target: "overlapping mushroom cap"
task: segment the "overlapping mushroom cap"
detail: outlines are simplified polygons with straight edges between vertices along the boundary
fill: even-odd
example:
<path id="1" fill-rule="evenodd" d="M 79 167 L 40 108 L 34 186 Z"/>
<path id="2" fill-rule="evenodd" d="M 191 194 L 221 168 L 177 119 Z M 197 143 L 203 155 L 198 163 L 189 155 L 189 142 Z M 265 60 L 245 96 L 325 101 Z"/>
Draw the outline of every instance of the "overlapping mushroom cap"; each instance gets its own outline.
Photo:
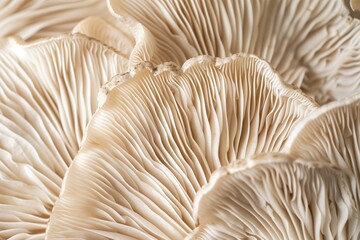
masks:
<path id="1" fill-rule="evenodd" d="M 194 205 L 194 214 L 198 226 L 186 239 L 227 239 L 354 239 L 360 239 L 360 213 L 355 203 L 354 198 L 350 190 L 349 178 L 346 174 L 325 164 L 307 162 L 300 160 L 296 160 L 290 156 L 270 154 L 247 160 L 246 164 L 241 163 L 238 167 L 236 163 L 214 173 L 209 184 L 198 193 Z"/>
<path id="2" fill-rule="evenodd" d="M 333 164 L 344 171 L 355 176 L 352 180 L 352 190 L 357 200 L 357 205 L 360 206 L 360 93 L 346 99 L 323 106 L 314 112 L 302 121 L 291 134 L 287 144 L 288 146 L 286 151 L 295 156 L 301 158 L 316 162 L 328 162 Z"/>
<path id="3" fill-rule="evenodd" d="M 224 0 L 220 1 L 179 1 L 175 0 L 151 1 L 135 1 L 109 0 L 112 9 L 116 14 L 134 19 L 144 25 L 154 36 L 157 42 L 157 46 L 151 59 L 141 59 L 161 63 L 170 60 L 180 65 L 189 58 L 204 54 L 219 57 L 225 57 L 238 52 L 252 53 L 268 61 L 283 77 L 287 82 L 301 88 L 321 104 L 347 96 L 349 91 L 360 91 L 360 63 L 359 59 L 360 47 L 360 24 L 359 20 L 351 18 L 342 0 L 277 0 L 255 1 L 251 0 L 239 1 Z"/>
<path id="4" fill-rule="evenodd" d="M 192 217 L 192 202 L 197 192 L 208 180 L 213 171 L 238 159 L 265 151 L 280 151 L 292 128 L 297 122 L 317 107 L 301 93 L 283 84 L 267 63 L 253 56 L 238 55 L 224 59 L 217 59 L 206 57 L 195 58 L 186 63 L 182 70 L 173 70 L 174 66 L 162 65 L 154 68 L 145 64 L 129 74 L 116 78 L 103 88 L 102 106 L 91 120 L 84 144 L 69 170 L 63 185 L 62 192 L 51 217 L 48 234 L 50 238 L 73 237 L 77 236 L 95 239 L 115 238 L 140 239 L 183 239 L 195 226 Z"/>
<path id="5" fill-rule="evenodd" d="M 284 218 L 276 219 L 280 224 L 272 223 L 274 212 L 269 211 L 269 203 L 259 210 L 252 204 L 251 215 L 239 224 L 249 229 L 235 229 L 223 219 L 236 216 L 235 223 L 243 217 L 242 210 L 223 213 L 228 207 L 235 208 L 222 198 L 230 188 L 213 188 L 199 199 L 195 207 L 201 223 L 190 237 L 230 236 L 247 235 L 266 225 L 270 227 L 260 233 L 275 238 L 297 237 L 302 238 L 359 238 L 359 126 L 358 97 L 315 110 L 317 106 L 300 93 L 283 84 L 267 63 L 253 56 L 240 55 L 225 59 L 201 57 L 188 61 L 181 70 L 172 64 L 154 66 L 143 61 L 158 63 L 171 60 L 180 65 L 190 57 L 206 54 L 223 58 L 237 52 L 254 53 L 269 61 L 287 82 L 300 87 L 320 103 L 335 100 L 359 90 L 360 22 L 352 18 L 341 0 L 303 0 L 227 1 L 138 1 L 108 0 L 111 10 L 120 19 L 116 23 L 109 18 L 91 17 L 80 22 L 73 30 L 74 35 L 61 36 L 28 44 L 12 39 L 0 38 L 0 238 L 11 239 L 76 238 L 101 239 L 115 238 L 138 239 L 184 239 L 198 224 L 192 219 L 194 197 L 216 169 L 256 153 L 284 150 L 285 142 L 289 153 L 320 163 L 289 163 L 293 157 L 267 163 L 244 168 L 249 161 L 240 161 L 236 166 L 236 174 L 224 177 L 234 186 L 245 181 L 237 190 L 258 184 L 252 180 L 256 177 L 263 191 L 250 187 L 251 197 L 234 201 L 244 207 L 254 199 L 277 199 Z M 0 37 L 16 34 L 23 38 L 32 40 L 70 31 L 76 22 L 96 12 L 107 15 L 104 0 L 81 1 L 0 1 L 0 26 Z M 100 109 L 87 129 L 87 125 L 97 105 L 96 97 L 99 87 L 112 77 L 138 65 L 138 68 L 105 84 L 99 97 Z M 305 190 L 288 195 L 280 190 L 291 185 Z M 62 194 L 48 225 L 49 217 L 61 190 Z M 297 127 L 293 127 L 311 112 L 315 113 Z M 358 9 L 356 0 L 347 0 L 354 10 Z M 217 208 L 210 216 L 202 207 Z M 261 212 L 265 221 L 252 217 Z M 208 219 L 222 218 L 214 225 Z M 76 159 L 67 175 L 68 167 L 76 155 Z M 331 169 L 326 162 L 334 164 L 338 169 Z M 85 136 L 84 148 L 77 153 Z M 319 194 L 310 196 L 309 188 Z M 207 206 L 198 205 L 207 201 L 211 203 Z M 264 185 L 272 185 L 271 193 Z M 62 192 L 60 187 L 66 174 Z M 214 186 L 222 185 L 220 179 Z"/>
<path id="6" fill-rule="evenodd" d="M 110 47 L 115 49 L 128 58 L 128 69 L 132 68 L 145 59 L 151 59 L 157 48 L 156 41 L 151 33 L 142 25 L 136 22 L 124 18 L 115 22 L 112 18 L 108 20 L 100 17 L 89 17 L 78 23 L 71 32 L 76 33 L 80 33 L 97 40 Z"/>
<path id="7" fill-rule="evenodd" d="M 99 88 L 112 76 L 127 69 L 127 61 L 126 57 L 96 41 L 81 35 L 65 35 L 53 39 L 27 44 L 14 39 L 0 40 L 0 191 L 0 239 L 43 239 L 48 220 L 52 207 L 60 192 L 61 183 L 67 169 L 78 150 L 88 122 L 97 107 L 97 102 L 96 98 Z"/>

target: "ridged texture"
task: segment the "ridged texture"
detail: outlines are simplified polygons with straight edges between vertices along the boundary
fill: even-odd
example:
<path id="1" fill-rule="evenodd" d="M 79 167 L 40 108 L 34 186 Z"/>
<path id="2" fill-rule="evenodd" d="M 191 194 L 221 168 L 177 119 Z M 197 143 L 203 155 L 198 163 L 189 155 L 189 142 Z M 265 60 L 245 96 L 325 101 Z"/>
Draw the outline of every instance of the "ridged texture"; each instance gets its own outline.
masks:
<path id="1" fill-rule="evenodd" d="M 192 203 L 197 192 L 208 180 L 213 171 L 237 159 L 265 151 L 280 151 L 294 124 L 317 107 L 299 92 L 287 87 L 271 69 L 267 63 L 253 56 L 238 55 L 230 58 L 217 60 L 207 57 L 201 57 L 190 60 L 181 70 L 169 71 L 177 68 L 167 65 L 153 67 L 145 64 L 127 75 L 120 77 L 104 87 L 104 103 L 91 120 L 84 144 L 69 170 L 63 186 L 61 197 L 54 208 L 49 227 L 49 238 L 85 237 L 91 239 L 182 239 L 195 227 L 192 215 Z"/>
<path id="2" fill-rule="evenodd" d="M 102 17 L 89 17 L 77 24 L 72 31 L 74 33 L 80 33 L 97 40 L 116 50 L 129 60 L 129 69 L 134 67 L 146 59 L 150 60 L 157 48 L 156 41 L 151 33 L 142 25 L 129 19 L 123 18 L 121 20 L 101 18 Z"/>
<path id="3" fill-rule="evenodd" d="M 235 53 L 242 52 L 254 54 L 267 60 L 283 77 L 287 82 L 301 88 L 307 93 L 315 98 L 320 104 L 342 98 L 352 91 L 360 90 L 360 63 L 359 59 L 360 49 L 360 22 L 356 19 L 351 19 L 342 0 L 331 0 L 327 1 L 319 0 L 247 0 L 241 1 L 225 0 L 219 1 L 183 0 L 137 1 L 109 0 L 113 11 L 119 15 L 132 18 L 144 25 L 154 36 L 157 42 L 157 47 L 151 60 L 157 63 L 172 61 L 180 65 L 189 58 L 204 54 L 219 57 L 225 57 Z"/>
<path id="4" fill-rule="evenodd" d="M 96 97 L 100 86 L 117 73 L 127 69 L 127 61 L 115 52 L 98 42 L 79 35 L 66 35 L 48 41 L 44 41 L 31 44 L 20 43 L 12 39 L 3 40 L 0 44 L 0 194 L 0 239 L 44 239 L 45 231 L 53 205 L 59 195 L 62 180 L 68 167 L 78 150 L 87 125 L 93 113 L 97 107 Z"/>
<path id="5" fill-rule="evenodd" d="M 131 34 L 131 30 L 126 23 L 123 23 L 119 21 L 110 21 L 100 17 L 89 17 L 80 22 L 76 25 L 72 31 L 74 33 L 80 33 L 92 38 L 96 39 L 104 44 L 122 52 L 121 53 L 125 56 L 130 56 L 135 44 L 135 37 Z"/>
<path id="6" fill-rule="evenodd" d="M 69 33 L 78 22 L 87 17 L 94 15 L 101 15 L 110 18 L 107 8 L 106 1 L 100 0 L 73 0 L 69 1 L 55 0 L 0 0 L 0 27 L 0 37 L 6 37 L 14 35 L 17 35 L 26 40 L 34 40 L 46 37 L 56 36 L 63 33 Z"/>
<path id="7" fill-rule="evenodd" d="M 311 161 L 328 162 L 333 164 L 344 171 L 354 176 L 352 180 L 352 190 L 357 200 L 357 205 L 360 206 L 360 93 L 349 98 L 323 106 L 303 120 L 292 134 L 288 141 L 286 151 L 297 157 Z"/>
<path id="8" fill-rule="evenodd" d="M 244 239 L 271 239 L 275 240 L 290 239 L 348 239 L 360 239 L 360 219 L 359 210 L 355 206 L 353 195 L 351 194 L 349 182 L 347 175 L 324 164 L 314 164 L 297 160 L 285 155 L 265 155 L 259 157 L 246 166 L 230 166 L 214 173 L 208 185 L 197 195 L 194 205 L 194 214 L 198 223 L 197 229 L 186 239 L 215 239 L 219 240 Z"/>

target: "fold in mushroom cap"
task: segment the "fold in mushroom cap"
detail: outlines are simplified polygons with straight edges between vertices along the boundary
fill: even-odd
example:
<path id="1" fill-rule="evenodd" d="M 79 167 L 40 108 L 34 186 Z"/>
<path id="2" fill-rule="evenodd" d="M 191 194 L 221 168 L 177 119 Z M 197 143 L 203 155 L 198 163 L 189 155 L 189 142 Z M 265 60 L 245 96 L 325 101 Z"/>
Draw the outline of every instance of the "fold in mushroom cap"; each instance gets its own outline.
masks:
<path id="1" fill-rule="evenodd" d="M 303 120 L 290 135 L 287 144 L 286 151 L 297 157 L 313 161 L 330 162 L 355 177 L 352 182 L 352 191 L 356 197 L 358 206 L 360 206 L 360 95 L 359 93 L 349 98 L 323 106 Z"/>
<path id="2" fill-rule="evenodd" d="M 331 168 L 326 164 L 317 164 L 296 160 L 289 156 L 284 155 L 276 156 L 270 154 L 262 156 L 255 160 L 250 159 L 248 166 L 229 166 L 214 173 L 209 183 L 197 194 L 194 205 L 194 215 L 198 224 L 197 228 L 186 239 L 300 239 L 360 239 L 360 217 L 359 212 L 354 203 L 354 198 L 350 191 L 349 178 L 340 171 Z"/>
<path id="3" fill-rule="evenodd" d="M 0 37 L 7 37 L 13 35 L 17 35 L 29 41 L 47 37 L 57 36 L 59 34 L 71 32 L 72 28 L 80 21 L 85 18 L 94 15 L 101 15 L 110 18 L 110 15 L 107 9 L 106 1 L 98 0 L 74 0 L 70 1 L 54 0 L 18 0 L 14 1 L 4 0 L 0 0 L 0 27 Z"/>
<path id="4" fill-rule="evenodd" d="M 185 0 L 141 1 L 109 0 L 114 15 L 130 17 L 144 25 L 154 36 L 159 44 L 151 61 L 159 63 L 169 60 L 181 65 L 186 59 L 204 54 L 219 57 L 225 57 L 238 52 L 244 52 L 254 54 L 267 60 L 283 77 L 287 82 L 303 89 L 320 103 L 324 103 L 329 101 L 347 96 L 348 92 L 360 89 L 360 62 L 358 57 L 360 53 L 360 20 L 350 18 L 347 9 L 342 0 L 276 0 L 256 1 L 252 0 L 238 1 L 227 0 L 219 1 L 191 1 Z"/>
<path id="5" fill-rule="evenodd" d="M 135 37 L 131 34 L 131 30 L 129 26 L 126 22 L 116 21 L 110 21 L 100 17 L 89 17 L 80 22 L 76 25 L 72 31 L 72 33 L 80 33 L 92 38 L 96 39 L 102 43 L 107 45 L 117 50 L 122 52 L 122 55 L 130 56 L 135 44 Z"/>
<path id="6" fill-rule="evenodd" d="M 96 97 L 100 86 L 117 73 L 127 69 L 127 60 L 116 52 L 96 41 L 80 35 L 65 35 L 51 40 L 38 42 L 31 44 L 21 43 L 13 39 L 1 40 L 0 45 L 0 239 L 44 239 L 46 226 L 54 203 L 59 195 L 61 183 L 67 169 L 79 148 L 86 126 L 97 106 Z"/>
<path id="7" fill-rule="evenodd" d="M 137 65 L 145 59 L 151 59 L 157 47 L 156 41 L 150 32 L 140 24 L 129 19 L 123 18 L 120 20 L 115 21 L 114 19 L 106 19 L 99 17 L 90 17 L 85 19 L 75 26 L 72 32 L 75 33 L 80 33 L 97 40 L 115 49 L 120 52 L 129 59 L 129 69 Z"/>
<path id="8" fill-rule="evenodd" d="M 154 68 L 149 64 L 144 64 L 128 74 L 118 78 L 103 88 L 102 107 L 96 112 L 89 125 L 86 139 L 82 148 L 69 169 L 63 185 L 61 196 L 57 202 L 50 220 L 48 236 L 52 238 L 83 236 L 93 239 L 183 239 L 194 227 L 192 216 L 192 202 L 197 192 L 208 180 L 212 172 L 218 168 L 240 158 L 264 151 L 280 151 L 293 125 L 316 108 L 312 102 L 299 92 L 287 87 L 271 69 L 267 63 L 253 56 L 238 55 L 230 58 L 216 60 L 209 57 L 199 57 L 188 61 L 181 71 L 169 65 L 162 65 Z"/>

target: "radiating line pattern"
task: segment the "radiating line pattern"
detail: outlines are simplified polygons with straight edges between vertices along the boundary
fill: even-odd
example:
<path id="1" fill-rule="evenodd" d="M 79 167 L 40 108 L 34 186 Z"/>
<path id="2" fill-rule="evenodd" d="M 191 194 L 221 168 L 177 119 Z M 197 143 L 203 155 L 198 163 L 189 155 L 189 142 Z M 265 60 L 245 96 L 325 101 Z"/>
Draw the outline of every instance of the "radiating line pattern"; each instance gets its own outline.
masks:
<path id="1" fill-rule="evenodd" d="M 139 22 L 153 34 L 157 42 L 157 46 L 151 60 L 157 63 L 172 61 L 181 65 L 188 59 L 200 55 L 207 55 L 219 57 L 224 57 L 241 52 L 254 54 L 268 61 L 283 77 L 287 82 L 301 88 L 321 104 L 346 97 L 349 92 L 360 91 L 360 63 L 359 59 L 360 49 L 360 20 L 350 18 L 349 13 L 342 0 L 249 0 L 239 1 L 227 0 L 215 1 L 189 0 L 179 1 L 175 0 L 141 1 L 109 0 L 113 11 L 123 17 L 129 17 Z"/>
<path id="2" fill-rule="evenodd" d="M 79 236 L 96 239 L 116 238 L 127 239 L 182 239 L 195 227 L 192 215 L 192 203 L 197 192 L 208 180 L 213 171 L 236 160 L 256 153 L 281 150 L 293 126 L 301 119 L 316 109 L 316 105 L 301 93 L 284 84 L 266 62 L 254 56 L 238 55 L 229 58 L 216 60 L 209 57 L 199 57 L 191 60 L 180 70 L 168 65 L 155 67 L 144 65 L 106 85 L 103 90 L 105 94 L 101 108 L 95 114 L 90 123 L 84 144 L 69 170 L 63 186 L 61 197 L 54 208 L 49 227 L 49 238 L 67 238 Z"/>
<path id="3" fill-rule="evenodd" d="M 5 39 L 0 42 L 0 179 L 0 238 L 7 239 L 44 239 L 46 226 L 54 203 L 59 196 L 62 180 L 72 160 L 78 152 L 86 127 L 97 106 L 96 98 L 100 87 L 114 75 L 119 72 L 127 70 L 127 59 L 98 42 L 81 35 L 65 35 L 49 40 L 44 40 L 29 44 L 13 39 Z"/>
<path id="4" fill-rule="evenodd" d="M 360 237 L 359 219 L 360 213 L 355 203 L 354 196 L 350 190 L 350 182 L 346 173 L 333 168 L 329 164 L 323 163 L 307 162 L 294 158 L 290 155 L 266 154 L 255 159 L 247 159 L 248 164 L 233 165 L 219 170 L 213 174 L 209 184 L 204 187 L 197 195 L 194 205 L 194 213 L 198 226 L 187 239 L 230 239 L 343 239 L 356 239 Z"/>

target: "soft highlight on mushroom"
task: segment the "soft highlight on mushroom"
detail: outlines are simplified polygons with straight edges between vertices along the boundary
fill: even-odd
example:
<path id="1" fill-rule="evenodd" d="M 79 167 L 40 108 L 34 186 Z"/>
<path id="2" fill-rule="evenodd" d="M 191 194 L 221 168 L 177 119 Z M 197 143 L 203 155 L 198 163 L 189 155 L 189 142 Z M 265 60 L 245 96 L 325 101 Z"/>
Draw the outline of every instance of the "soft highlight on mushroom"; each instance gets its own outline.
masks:
<path id="1" fill-rule="evenodd" d="M 100 87 L 112 76 L 127 69 L 127 59 L 111 49 L 96 41 L 79 34 L 62 36 L 29 44 L 13 38 L 0 40 L 0 171 L 0 239 L 45 239 L 45 231 L 52 208 L 59 195 L 62 180 L 68 167 L 78 151 L 88 123 L 97 107 L 96 96 Z"/>
<path id="2" fill-rule="evenodd" d="M 102 104 L 90 122 L 84 144 L 71 166 L 64 181 L 61 195 L 54 208 L 48 231 L 49 238 L 69 238 L 79 236 L 95 239 L 117 238 L 128 239 L 183 239 L 195 226 L 192 217 L 192 203 L 197 192 L 207 182 L 213 171 L 238 159 L 265 151 L 281 151 L 292 128 L 296 123 L 318 107 L 299 91 L 284 84 L 266 62 L 254 56 L 236 55 L 225 59 L 217 59 L 204 56 L 189 60 L 181 70 L 170 64 L 153 67 L 151 64 L 142 64 L 128 74 L 114 78 L 112 82 L 105 85 L 101 96 Z"/>
<path id="3" fill-rule="evenodd" d="M 294 158 L 288 155 L 268 154 L 247 160 L 247 164 L 242 163 L 238 167 L 236 163 L 218 170 L 214 173 L 209 183 L 196 196 L 194 206 L 194 215 L 198 227 L 185 239 L 221 239 L 225 240 L 236 239 L 345 239 L 359 239 L 360 235 L 360 214 L 350 190 L 349 178 L 346 174 L 325 163 L 313 163 Z"/>
<path id="4" fill-rule="evenodd" d="M 181 1 L 173 0 L 151 1 L 137 1 L 109 0 L 110 6 L 115 16 L 132 18 L 145 26 L 155 36 L 158 46 L 151 59 L 143 59 L 143 61 L 152 61 L 156 63 L 171 61 L 181 65 L 188 59 L 202 54 L 218 57 L 227 57 L 234 53 L 242 52 L 254 54 L 268 61 L 282 76 L 289 83 L 301 88 L 321 104 L 346 97 L 349 92 L 360 91 L 360 62 L 358 57 L 360 52 L 360 21 L 349 16 L 349 12 L 342 0 L 267 0 L 263 1 L 255 0 L 234 1 L 230 0 L 214 1 Z"/>
<path id="5" fill-rule="evenodd" d="M 359 0 L 225 0 L 0 0 L 0 239 L 134 239 L 360 239 L 360 7 Z"/>
<path id="6" fill-rule="evenodd" d="M 301 121 L 291 134 L 288 140 L 286 149 L 285 151 L 297 157 L 316 162 L 328 162 L 333 164 L 348 174 L 353 175 L 352 182 L 352 189 L 353 193 L 356 197 L 357 202 L 357 206 L 360 206 L 360 95 L 359 93 L 343 100 L 325 105 L 318 109 Z"/>

